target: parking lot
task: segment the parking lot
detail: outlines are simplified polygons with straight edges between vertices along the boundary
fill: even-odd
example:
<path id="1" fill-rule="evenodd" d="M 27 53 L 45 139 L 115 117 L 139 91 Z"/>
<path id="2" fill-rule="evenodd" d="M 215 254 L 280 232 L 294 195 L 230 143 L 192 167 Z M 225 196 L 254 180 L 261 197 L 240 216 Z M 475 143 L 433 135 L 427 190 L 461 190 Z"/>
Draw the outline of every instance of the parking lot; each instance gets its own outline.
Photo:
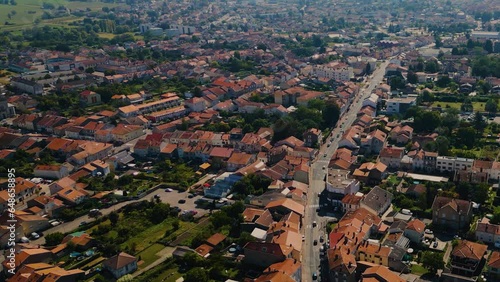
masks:
<path id="1" fill-rule="evenodd" d="M 193 210 L 197 211 L 196 217 L 200 217 L 208 213 L 210 211 L 207 209 L 196 208 L 195 201 L 203 197 L 199 195 L 197 195 L 192 198 L 188 197 L 190 193 L 186 192 L 181 192 L 174 190 L 172 192 L 168 192 L 163 189 L 159 189 L 146 196 L 145 199 L 149 199 L 155 196 L 155 195 L 159 195 L 160 198 L 163 203 L 168 203 L 172 207 L 176 206 L 183 210 Z M 185 203 L 178 203 L 181 199 L 185 200 Z"/>

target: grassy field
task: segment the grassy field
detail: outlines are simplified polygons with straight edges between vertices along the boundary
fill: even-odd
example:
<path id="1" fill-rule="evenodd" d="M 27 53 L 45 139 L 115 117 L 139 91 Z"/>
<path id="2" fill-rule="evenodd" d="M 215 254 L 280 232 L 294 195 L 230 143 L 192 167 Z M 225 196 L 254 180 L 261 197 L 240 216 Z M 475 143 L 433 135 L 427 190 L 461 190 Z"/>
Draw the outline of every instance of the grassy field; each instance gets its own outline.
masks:
<path id="1" fill-rule="evenodd" d="M 429 272 L 428 271 L 428 270 L 422 266 L 417 264 L 412 264 L 411 267 L 411 273 L 414 274 L 419 275 L 423 275 Z"/>
<path id="2" fill-rule="evenodd" d="M 440 106 L 443 108 L 448 108 L 446 107 L 453 108 L 460 110 L 462 103 L 458 102 L 433 102 L 432 105 L 432 107 L 436 107 Z M 472 102 L 474 111 L 484 111 L 485 103 L 486 102 Z"/>
<path id="3" fill-rule="evenodd" d="M 172 229 L 172 222 L 177 219 L 173 218 L 169 218 L 161 223 L 150 227 L 138 234 L 134 236 L 130 239 L 122 244 L 122 248 L 128 246 L 130 247 L 134 242 L 136 245 L 136 251 L 139 252 L 146 248 L 152 244 L 153 244 L 158 240 L 162 238 L 168 230 Z M 193 226 L 193 224 L 188 222 L 179 222 L 180 226 L 176 233 L 180 233 L 185 231 Z"/>
<path id="4" fill-rule="evenodd" d="M 117 6 L 118 4 L 99 2 L 85 2 L 61 0 L 16 0 L 17 5 L 0 5 L 0 31 L 12 31 L 30 27 L 34 24 L 35 20 L 41 18 L 44 12 L 42 8 L 42 3 L 48 3 L 53 4 L 56 8 L 62 5 L 70 10 L 81 9 L 101 10 L 103 7 L 107 7 L 111 8 Z M 53 24 L 64 25 L 72 21 L 78 20 L 80 18 L 73 16 L 68 16 L 68 17 L 46 20 L 42 21 L 41 25 L 46 24 Z M 5 21 L 9 23 L 9 25 L 5 25 Z M 7 17 L 10 13 L 12 18 Z"/>
<path id="5" fill-rule="evenodd" d="M 151 281 L 153 282 L 174 282 L 179 278 L 182 276 L 178 271 L 178 269 L 177 267 L 173 267 L 173 268 L 168 269 L 163 272 L 156 278 Z"/>
<path id="6" fill-rule="evenodd" d="M 139 268 L 143 268 L 149 265 L 155 261 L 160 257 L 156 254 L 165 248 L 165 246 L 160 244 L 153 244 L 148 248 L 137 254 L 136 256 L 140 256 L 143 262 L 139 267 Z"/>

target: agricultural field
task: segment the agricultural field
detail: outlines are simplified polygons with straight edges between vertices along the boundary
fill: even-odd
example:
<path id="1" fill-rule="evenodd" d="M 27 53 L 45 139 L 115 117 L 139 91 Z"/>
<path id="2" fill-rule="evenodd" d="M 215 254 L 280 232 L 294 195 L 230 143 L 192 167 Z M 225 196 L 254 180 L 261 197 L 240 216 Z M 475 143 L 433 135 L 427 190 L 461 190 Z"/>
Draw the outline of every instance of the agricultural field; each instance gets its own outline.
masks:
<path id="1" fill-rule="evenodd" d="M 71 11 L 88 9 L 95 10 L 100 10 L 104 7 L 112 8 L 119 5 L 114 3 L 94 2 L 85 2 L 61 0 L 14 0 L 18 5 L 10 5 L 0 4 L 0 31 L 15 31 L 20 29 L 29 28 L 34 25 L 36 20 L 41 18 L 45 11 L 50 12 L 54 10 L 44 10 L 41 6 L 45 3 L 53 5 L 56 9 L 60 6 L 64 6 Z M 66 25 L 70 22 L 81 19 L 78 17 L 70 15 L 65 17 L 43 20 L 39 23 L 42 25 L 47 24 Z"/>

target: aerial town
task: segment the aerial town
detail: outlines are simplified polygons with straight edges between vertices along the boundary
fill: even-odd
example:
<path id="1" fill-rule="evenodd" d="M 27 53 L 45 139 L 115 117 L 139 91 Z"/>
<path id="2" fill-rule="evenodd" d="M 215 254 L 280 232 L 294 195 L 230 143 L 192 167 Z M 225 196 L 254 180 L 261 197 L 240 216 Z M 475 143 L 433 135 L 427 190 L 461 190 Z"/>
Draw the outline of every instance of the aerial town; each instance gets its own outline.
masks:
<path id="1" fill-rule="evenodd" d="M 498 0 L 381 0 L 352 2 L 345 0 L 212 0 L 141 1 L 135 0 L 60 1 L 0 0 L 0 246 L 0 281 L 18 282 L 125 281 L 154 282 L 205 282 L 212 281 L 275 282 L 312 281 L 378 282 L 421 281 L 472 282 L 500 281 L 500 6 Z"/>

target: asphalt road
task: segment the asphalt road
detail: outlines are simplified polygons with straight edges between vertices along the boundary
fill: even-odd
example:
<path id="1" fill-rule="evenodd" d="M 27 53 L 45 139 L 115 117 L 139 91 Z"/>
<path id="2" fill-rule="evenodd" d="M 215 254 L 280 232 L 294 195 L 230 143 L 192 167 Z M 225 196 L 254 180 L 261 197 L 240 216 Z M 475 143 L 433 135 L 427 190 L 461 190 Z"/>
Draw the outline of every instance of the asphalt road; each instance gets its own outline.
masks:
<path id="1" fill-rule="evenodd" d="M 193 202 L 202 197 L 198 195 L 193 198 L 188 198 L 189 192 L 179 192 L 177 191 L 167 192 L 163 189 L 159 189 L 141 199 L 124 202 L 118 204 L 108 208 L 100 210 L 103 216 L 119 209 L 131 203 L 145 200 L 149 200 L 155 196 L 153 195 L 159 195 L 160 199 L 165 203 L 169 203 L 171 207 L 176 206 L 183 210 L 196 210 L 197 212 L 196 217 L 199 217 L 209 212 L 209 210 L 196 208 L 196 204 Z M 44 236 L 53 233 L 58 232 L 64 233 L 73 231 L 80 226 L 81 222 L 91 222 L 95 220 L 87 215 L 84 215 L 72 221 L 66 222 L 47 230 L 43 231 Z M 31 241 L 32 244 L 44 244 L 45 240 L 44 237 L 39 238 L 39 239 Z M 182 199 L 186 201 L 183 205 L 177 202 Z"/>
<path id="2" fill-rule="evenodd" d="M 368 79 L 367 84 L 368 86 L 361 89 L 359 94 L 352 103 L 349 109 L 341 118 L 323 146 L 320 149 L 317 157 L 311 166 L 309 175 L 309 189 L 305 214 L 303 224 L 304 226 L 305 240 L 303 244 L 302 261 L 303 268 L 302 277 L 302 281 L 312 281 L 312 276 L 314 272 L 320 275 L 320 244 L 319 237 L 322 236 L 327 240 L 326 227 L 329 218 L 318 216 L 316 210 L 319 206 L 319 199 L 318 195 L 325 189 L 325 182 L 324 180 L 329 162 L 335 151 L 338 147 L 338 140 L 337 135 L 342 136 L 342 132 L 353 124 L 362 105 L 363 100 L 368 97 L 384 78 L 386 68 L 390 60 L 386 60 L 373 72 L 372 77 Z M 332 136 L 334 139 L 328 148 L 328 144 Z M 318 278 L 319 280 L 328 281 L 327 276 L 324 279 Z M 313 243 L 315 239 L 319 243 L 315 246 Z M 313 222 L 317 223 L 317 227 L 313 227 Z"/>

